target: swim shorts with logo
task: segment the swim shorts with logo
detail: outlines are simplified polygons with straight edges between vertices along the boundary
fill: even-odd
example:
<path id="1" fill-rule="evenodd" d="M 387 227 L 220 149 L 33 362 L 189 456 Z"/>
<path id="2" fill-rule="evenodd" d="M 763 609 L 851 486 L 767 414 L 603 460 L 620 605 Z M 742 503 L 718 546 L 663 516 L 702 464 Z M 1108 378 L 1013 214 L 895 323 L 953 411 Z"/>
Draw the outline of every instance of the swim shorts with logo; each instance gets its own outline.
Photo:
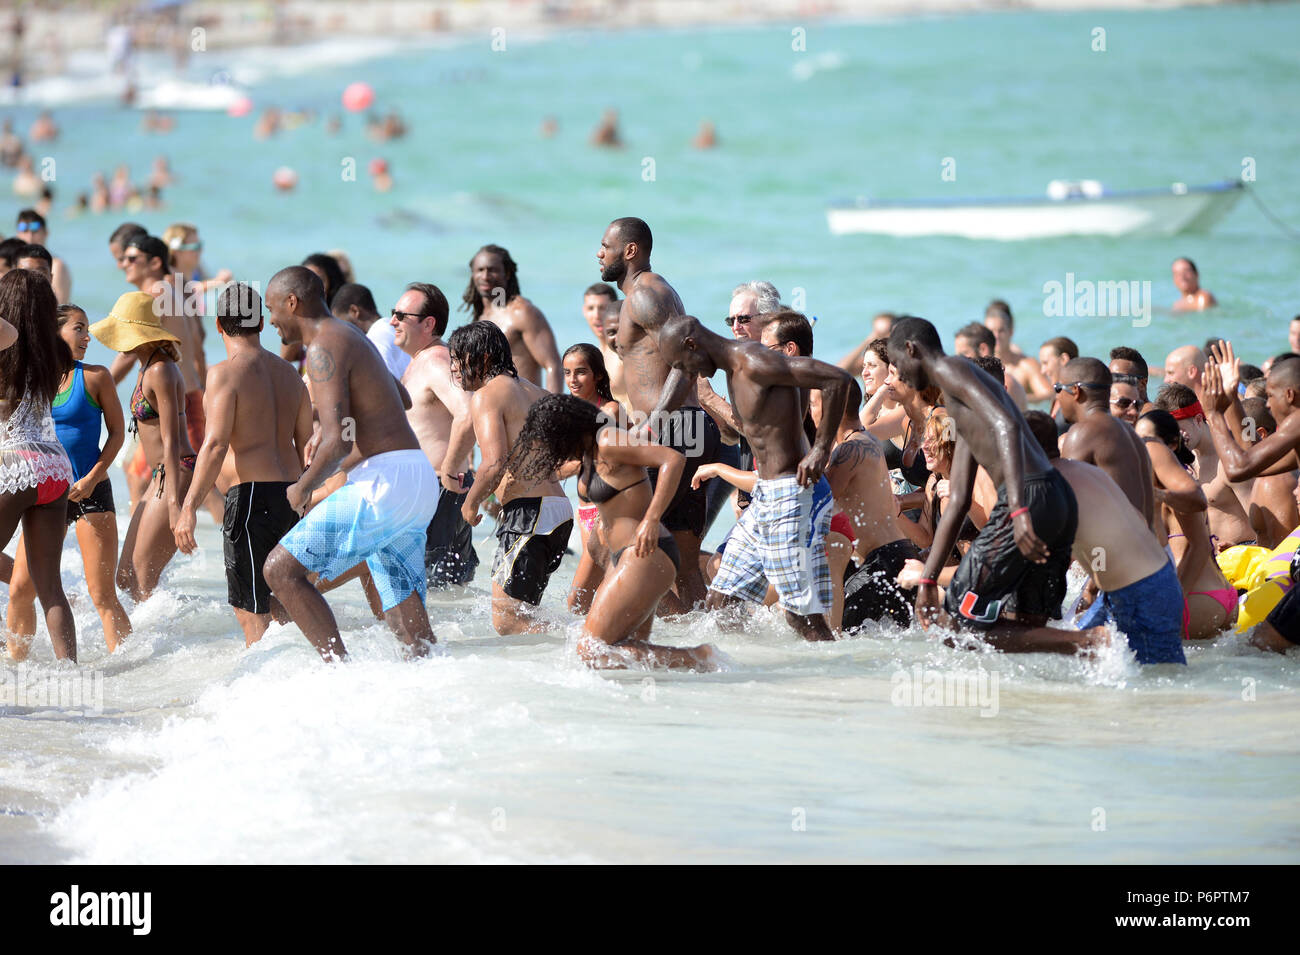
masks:
<path id="1" fill-rule="evenodd" d="M 427 527 L 436 508 L 440 483 L 426 456 L 418 449 L 387 452 L 366 459 L 348 473 L 348 482 L 314 507 L 280 542 L 306 568 L 326 580 L 334 579 L 364 560 L 387 612 L 415 592 L 423 599 L 427 593 L 424 557 Z"/>
<path id="2" fill-rule="evenodd" d="M 974 629 L 992 628 L 1004 607 L 1014 609 L 1018 616 L 1060 617 L 1060 608 L 1066 592 L 1066 572 L 1071 562 L 1071 548 L 1078 522 L 1077 501 L 1066 480 L 1053 468 L 1046 473 L 1025 478 L 1021 503 L 1028 508 L 1035 533 L 1050 548 L 1047 562 L 1038 565 L 1022 554 L 1016 543 L 1004 487 L 999 489 L 997 501 L 989 520 L 972 543 L 952 579 L 945 598 L 945 608 L 955 624 Z"/>

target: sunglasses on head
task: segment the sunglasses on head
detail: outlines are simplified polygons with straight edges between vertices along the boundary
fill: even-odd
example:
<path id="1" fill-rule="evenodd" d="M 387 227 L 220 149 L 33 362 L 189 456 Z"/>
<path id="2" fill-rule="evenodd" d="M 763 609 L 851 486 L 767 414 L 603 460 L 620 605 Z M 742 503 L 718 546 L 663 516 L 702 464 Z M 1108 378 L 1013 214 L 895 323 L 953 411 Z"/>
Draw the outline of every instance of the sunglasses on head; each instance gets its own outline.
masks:
<path id="1" fill-rule="evenodd" d="M 743 315 L 729 316 L 724 320 L 726 324 L 730 329 L 736 324 L 743 326 L 748 324 L 758 316 L 742 314 Z"/>
<path id="2" fill-rule="evenodd" d="M 1126 373 L 1112 373 L 1112 381 L 1116 383 L 1136 385 L 1140 384 L 1142 380 L 1139 376 Z"/>

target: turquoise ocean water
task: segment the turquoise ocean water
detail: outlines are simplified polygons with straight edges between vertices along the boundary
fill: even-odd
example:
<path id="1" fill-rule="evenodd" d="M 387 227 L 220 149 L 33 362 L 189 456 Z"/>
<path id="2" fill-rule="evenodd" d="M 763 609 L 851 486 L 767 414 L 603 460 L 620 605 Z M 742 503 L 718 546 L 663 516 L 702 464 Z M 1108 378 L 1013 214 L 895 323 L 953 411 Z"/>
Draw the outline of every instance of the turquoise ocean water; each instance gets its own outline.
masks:
<path id="1" fill-rule="evenodd" d="M 931 317 L 947 337 L 997 296 L 1010 301 L 1025 350 L 1065 333 L 1092 354 L 1130 343 L 1158 365 L 1173 346 L 1225 334 L 1254 362 L 1285 348 L 1288 318 L 1300 311 L 1299 245 L 1282 237 L 1246 198 L 1211 234 L 1167 239 L 1068 239 L 1021 243 L 830 236 L 823 212 L 831 198 L 1040 195 L 1051 178 L 1095 178 L 1116 189 L 1234 179 L 1252 159 L 1259 197 L 1299 229 L 1300 6 L 1279 4 L 1143 13 L 1033 13 L 528 37 L 508 32 L 504 52 L 482 39 L 378 44 L 376 58 L 335 67 L 326 48 L 196 53 L 187 69 L 193 82 L 241 81 L 256 104 L 317 111 L 318 121 L 257 142 L 251 118 L 183 111 L 171 136 L 140 134 L 138 114 L 102 97 L 105 80 L 56 110 L 63 138 L 36 154 L 56 158 L 59 206 L 123 161 L 142 179 L 154 155 L 167 154 L 178 177 L 164 211 L 132 215 L 157 232 L 176 219 L 200 225 L 207 264 L 259 282 L 311 252 L 343 247 L 385 312 L 408 281 L 433 281 L 458 300 L 472 252 L 488 241 L 507 246 L 520 264 L 521 288 L 550 317 L 562 346 L 588 337 L 578 309 L 603 228 L 614 216 L 639 215 L 655 230 L 654 262 L 694 314 L 720 325 L 734 284 L 764 277 L 816 316 L 817 353 L 832 360 L 861 340 L 872 313 L 886 308 Z M 247 653 L 224 600 L 218 529 L 203 518 L 200 556 L 175 561 L 162 593 L 133 611 L 138 636 L 110 659 L 85 596 L 75 547 L 65 551 L 64 581 L 75 595 L 84 670 L 104 674 L 103 711 L 74 718 L 49 705 L 0 706 L 0 857 L 8 861 L 525 861 L 529 860 L 1296 861 L 1294 713 L 1297 661 L 1257 655 L 1229 636 L 1189 651 L 1190 667 L 1139 669 L 1118 649 L 1098 662 L 960 654 L 911 633 L 883 630 L 825 647 L 800 645 L 778 620 L 762 617 L 745 635 L 720 635 L 706 618 L 656 629 L 665 641 L 716 640 L 732 661 L 728 672 L 711 676 L 594 675 L 577 667 L 561 599 L 574 564 L 566 560 L 542 606 L 556 621 L 552 635 L 504 640 L 490 631 L 486 570 L 467 593 L 429 598 L 445 657 L 408 666 L 351 587 L 335 595 L 353 665 L 324 669 L 295 628 L 277 628 Z M 1169 264 L 1190 255 L 1223 307 L 1189 319 L 1158 309 L 1145 329 L 1125 319 L 1056 319 L 1043 314 L 1044 282 L 1150 280 L 1157 306 L 1174 300 Z M 75 301 L 100 318 L 124 288 L 104 243 L 124 214 L 68 219 L 52 217 L 50 246 L 72 266 Z M 971 708 L 897 706 L 913 671 L 988 672 L 999 679 L 995 717 Z M 320 120 L 357 79 L 375 87 L 377 110 L 399 109 L 412 130 L 403 141 L 370 143 L 356 115 L 331 137 Z M 605 107 L 619 108 L 625 150 L 592 150 L 585 138 Z M 376 195 L 364 170 L 374 156 L 389 160 L 397 186 Z M 717 123 L 720 148 L 698 153 L 688 142 L 703 118 Z M 287 164 L 301 177 L 294 193 L 275 193 L 270 176 Z M 57 676 L 47 642 L 37 642 L 36 672 Z M 560 121 L 554 139 L 537 135 L 544 115 Z M 485 525 L 476 540 L 487 563 L 494 544 Z M 9 109 L 21 131 L 38 108 Z M 806 29 L 806 51 L 792 50 L 792 28 Z M 356 159 L 357 181 L 343 181 L 346 159 Z"/>

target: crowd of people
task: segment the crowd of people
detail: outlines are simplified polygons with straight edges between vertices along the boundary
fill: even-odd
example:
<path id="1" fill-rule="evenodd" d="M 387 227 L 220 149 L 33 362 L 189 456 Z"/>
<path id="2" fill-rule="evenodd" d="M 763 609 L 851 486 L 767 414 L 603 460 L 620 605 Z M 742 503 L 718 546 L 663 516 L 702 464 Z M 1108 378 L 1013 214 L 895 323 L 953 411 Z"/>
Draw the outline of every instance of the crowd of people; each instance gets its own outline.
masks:
<path id="1" fill-rule="evenodd" d="M 342 253 L 315 253 L 274 273 L 263 287 L 201 272 L 198 228 L 179 222 L 157 237 L 131 222 L 111 233 L 108 251 L 130 287 L 99 322 L 69 300 L 70 278 L 44 248 L 45 224 L 28 209 L 18 217 L 23 248 L 0 246 L 0 541 L 23 529 L 9 578 L 8 653 L 20 660 L 31 650 L 39 601 L 57 658 L 76 659 L 76 633 L 58 571 L 66 529 L 74 526 L 109 651 L 132 635 L 128 607 L 154 594 L 175 551 L 192 552 L 201 509 L 221 524 L 229 602 L 249 646 L 275 621 L 293 622 L 326 661 L 348 656 L 326 594 L 352 580 L 413 656 L 427 654 L 436 641 L 426 607 L 427 589 L 463 587 L 479 577 L 472 530 L 490 513 L 497 542 L 489 573 L 491 625 L 503 636 L 555 628 L 538 607 L 572 542 L 581 554 L 564 603 L 583 620 L 579 656 L 592 667 L 715 668 L 714 646 L 670 647 L 651 641 L 654 620 L 702 610 L 725 629 L 744 629 L 755 607 L 775 605 L 798 637 L 821 642 L 877 622 L 926 628 L 956 646 L 987 644 L 999 650 L 1091 653 L 1119 632 L 1141 663 L 1185 663 L 1184 640 L 1212 637 L 1237 623 L 1239 593 L 1221 569 L 1219 554 L 1245 545 L 1276 549 L 1299 527 L 1300 316 L 1291 325 L 1290 349 L 1257 368 L 1242 363 L 1226 340 L 1176 348 L 1154 372 L 1136 349 L 1120 344 L 1105 359 L 1083 355 L 1069 337 L 1050 338 L 1033 358 L 1014 345 L 1014 316 L 1002 300 L 955 333 L 951 355 L 930 321 L 879 313 L 861 346 L 835 364 L 815 358 L 813 325 L 764 280 L 736 285 L 724 323 L 692 318 L 670 282 L 651 268 L 652 230 L 638 217 L 611 221 L 596 251 L 600 277 L 581 297 L 592 339 L 560 350 L 548 319 L 521 291 L 518 266 L 506 248 L 486 244 L 469 259 L 460 326 L 451 330 L 451 301 L 434 283 L 412 281 L 385 316 Z M 1256 645 L 1280 651 L 1300 641 L 1300 589 L 1289 589 L 1250 633 Z M 131 433 L 134 450 L 123 455 L 132 514 L 120 552 L 110 469 Z M 1188 259 L 1173 263 L 1184 308 L 1214 307 Z M 212 317 L 227 359 L 206 367 L 204 315 Z M 91 336 L 119 355 L 109 369 L 83 362 Z M 736 519 L 716 553 L 701 544 L 724 511 Z M 1087 579 L 1075 606 L 1064 606 L 1072 563 Z M 124 411 L 115 387 L 135 370 L 135 385 Z M 261 346 L 266 321 L 281 337 L 279 355 Z M 575 480 L 577 515 L 562 484 Z M 709 384 L 722 370 L 726 396 Z"/>

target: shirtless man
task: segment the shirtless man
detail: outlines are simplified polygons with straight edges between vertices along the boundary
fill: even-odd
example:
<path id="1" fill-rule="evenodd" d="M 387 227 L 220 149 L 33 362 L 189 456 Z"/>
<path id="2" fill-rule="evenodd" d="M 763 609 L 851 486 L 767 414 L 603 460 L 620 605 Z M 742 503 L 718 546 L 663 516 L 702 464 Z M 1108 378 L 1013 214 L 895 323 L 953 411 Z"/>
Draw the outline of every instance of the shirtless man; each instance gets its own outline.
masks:
<path id="1" fill-rule="evenodd" d="M 266 288 L 266 305 L 284 344 L 307 346 L 306 366 L 321 430 L 320 441 L 307 471 L 285 492 L 292 509 L 303 514 L 314 491 L 339 470 L 347 471 L 347 483 L 314 506 L 274 549 L 264 564 L 265 579 L 304 634 L 326 662 L 346 658 L 346 650 L 328 603 L 307 577 L 313 572 L 327 582 L 366 561 L 386 622 L 413 655 L 426 655 L 435 641 L 424 604 L 426 581 L 423 558 L 427 526 L 435 511 L 437 478 L 404 414 L 411 400 L 361 331 L 331 316 L 319 277 L 303 266 L 294 266 L 277 272 Z"/>
<path id="2" fill-rule="evenodd" d="M 202 383 L 199 377 L 199 353 L 201 346 L 194 333 L 194 324 L 182 309 L 175 308 L 176 301 L 166 285 L 171 277 L 169 251 L 161 239 L 139 232 L 127 237 L 121 260 L 126 281 L 137 288 L 157 297 L 157 312 L 164 328 L 179 338 L 181 355 L 180 368 L 185 381 L 187 430 L 193 447 L 202 444 L 203 403 Z M 114 360 L 110 369 L 115 383 L 121 383 L 135 365 L 135 356 L 124 353 Z"/>
<path id="3" fill-rule="evenodd" d="M 834 602 L 824 542 L 830 521 L 831 493 L 823 474 L 830 457 L 831 445 L 844 417 L 850 379 L 848 372 L 811 358 L 790 357 L 771 349 L 719 335 L 705 329 L 697 319 L 685 316 L 670 319 L 660 329 L 658 355 L 688 382 L 696 376 L 710 377 L 720 369 L 725 371 L 729 394 L 755 456 L 758 475 L 751 503 L 730 536 L 720 567 L 709 587 L 708 610 L 735 606 L 741 599 L 762 604 L 770 581 L 789 624 L 808 641 L 834 639 L 825 617 Z M 802 428 L 805 390 L 821 390 L 822 416 L 811 451 Z"/>
<path id="4" fill-rule="evenodd" d="M 1206 496 L 1211 536 L 1217 552 L 1238 544 L 1255 544 L 1257 539 L 1247 511 L 1243 506 L 1221 467 L 1202 407 L 1194 391 L 1178 383 L 1167 383 L 1162 387 L 1155 400 L 1156 407 L 1170 412 L 1179 423 L 1187 447 L 1196 457 L 1196 479 Z"/>
<path id="5" fill-rule="evenodd" d="M 547 628 L 533 617 L 550 578 L 563 559 L 574 524 L 572 507 L 554 471 L 535 479 L 519 479 L 506 470 L 506 463 L 526 420 L 529 408 L 548 392 L 518 375 L 506 336 L 492 323 L 474 322 L 454 330 L 448 342 L 452 377 L 469 394 L 469 415 L 482 458 L 476 482 L 471 486 L 460 510 L 466 522 L 474 527 L 483 519 L 478 509 L 494 490 L 501 506 L 495 534 L 499 543 L 492 566 L 492 626 L 502 635 L 542 632 Z"/>
<path id="6" fill-rule="evenodd" d="M 469 264 L 471 277 L 463 297 L 462 310 L 471 310 L 474 321 L 489 320 L 506 335 L 517 370 L 526 380 L 542 385 L 542 370 L 546 372 L 545 386 L 551 393 L 563 393 L 564 378 L 561 360 L 551 328 L 541 311 L 520 293 L 516 264 L 506 249 L 489 243 L 479 250 Z"/>
<path id="7" fill-rule="evenodd" d="M 996 341 L 994 355 L 1002 361 L 1006 374 L 1021 385 L 1029 402 L 1051 402 L 1054 396 L 1050 383 L 1035 359 L 1027 355 L 1012 342 L 1014 331 L 1014 320 L 1008 304 L 997 299 L 987 306 L 983 324 L 994 334 Z"/>
<path id="8" fill-rule="evenodd" d="M 1179 299 L 1172 306 L 1172 311 L 1201 311 L 1217 305 L 1217 301 L 1211 292 L 1199 286 L 1199 273 L 1194 263 L 1186 257 L 1174 260 L 1171 267 L 1173 281 L 1180 294 Z"/>
<path id="9" fill-rule="evenodd" d="M 855 555 L 858 569 L 844 581 L 844 610 L 840 629 L 852 631 L 867 621 L 888 618 L 904 628 L 912 623 L 911 600 L 913 596 L 896 585 L 896 579 L 907 559 L 921 559 L 921 553 L 899 527 L 891 480 L 882 443 L 863 428 L 858 417 L 862 391 L 855 380 L 851 380 L 844 413 L 825 475 L 834 498 L 856 534 Z"/>
<path id="10" fill-rule="evenodd" d="M 347 283 L 339 288 L 330 304 L 332 314 L 338 319 L 350 322 L 363 332 L 374 343 L 390 372 L 396 378 L 401 379 L 411 361 L 411 357 L 396 344 L 394 325 L 380 315 L 369 287 L 354 283 Z"/>
<path id="11" fill-rule="evenodd" d="M 1300 358 L 1274 362 L 1267 376 L 1267 406 L 1277 424 L 1277 430 L 1246 449 L 1241 446 L 1235 429 L 1224 416 L 1236 399 L 1235 395 L 1225 391 L 1220 371 L 1215 362 L 1207 365 L 1202 383 L 1201 398 L 1216 449 L 1229 480 L 1237 481 L 1270 473 L 1285 472 L 1295 467 L 1295 452 L 1300 446 L 1300 416 L 1294 413 L 1300 405 Z M 1250 642 L 1258 647 L 1283 652 L 1300 643 L 1300 586 L 1293 586 L 1263 622 L 1251 631 Z"/>
<path id="12" fill-rule="evenodd" d="M 585 292 L 583 298 L 583 317 L 592 331 L 595 343 L 599 345 L 610 380 L 611 394 L 622 405 L 626 406 L 627 401 L 622 360 L 615 347 L 619 312 L 621 307 L 616 289 L 606 283 L 594 283 Z"/>
<path id="13" fill-rule="evenodd" d="M 1031 411 L 1026 416 L 1027 424 L 1049 460 L 1072 487 L 1080 512 L 1089 516 L 1078 524 L 1072 551 L 1073 557 L 1089 574 L 1100 595 L 1074 623 L 1082 631 L 1104 623 L 1113 616 L 1121 633 L 1125 634 L 1140 663 L 1185 663 L 1180 627 L 1183 611 L 1183 594 L 1170 557 L 1152 535 L 1141 530 L 1141 517 L 1115 482 L 1097 466 L 1059 456 L 1055 423 L 1043 412 Z"/>
<path id="14" fill-rule="evenodd" d="M 267 557 L 299 517 L 288 502 L 287 489 L 303 475 L 306 445 L 313 431 L 313 413 L 307 390 L 293 366 L 261 346 L 260 335 L 264 325 L 261 298 L 255 290 L 241 283 L 226 286 L 219 295 L 216 308 L 216 326 L 229 358 L 210 368 L 205 400 L 208 427 L 174 533 L 178 548 L 186 554 L 194 553 L 197 509 L 215 485 L 225 491 L 223 541 L 228 597 L 249 646 L 261 639 L 273 616 L 283 624 L 290 620 L 282 605 L 271 593 L 262 569 Z"/>
<path id="15" fill-rule="evenodd" d="M 659 442 L 685 455 L 686 465 L 674 499 L 662 521 L 678 545 L 681 561 L 675 586 L 681 609 L 689 610 L 705 599 L 706 591 L 698 560 L 701 540 L 707 527 L 707 481 L 698 490 L 690 487 L 695 471 L 701 464 L 717 462 L 721 438 L 716 421 L 699 406 L 695 376 L 670 367 L 660 353 L 658 341 L 662 328 L 671 317 L 685 314 L 681 299 L 663 277 L 650 270 L 652 239 L 649 227 L 640 219 L 628 217 L 612 221 L 603 235 L 597 256 L 603 280 L 617 282 L 624 295 L 618 331 L 618 350 L 623 360 L 628 397 L 636 423 L 650 428 Z M 652 484 L 657 480 L 657 472 L 650 471 Z"/>
<path id="16" fill-rule="evenodd" d="M 47 248 L 48 232 L 46 220 L 40 213 L 33 209 L 23 209 L 18 213 L 16 228 L 17 235 L 32 244 Z M 52 257 L 51 273 L 51 284 L 60 305 L 69 302 L 72 280 L 66 263 L 60 257 Z"/>
<path id="17" fill-rule="evenodd" d="M 1250 520 L 1260 546 L 1272 549 L 1282 542 L 1300 523 L 1300 513 L 1295 496 L 1300 471 L 1289 470 L 1282 473 L 1254 478 L 1249 505 Z M 1276 431 L 1276 423 L 1268 408 L 1266 399 L 1249 398 L 1242 400 L 1243 436 L 1249 444 L 1256 444 Z"/>
<path id="18" fill-rule="evenodd" d="M 459 476 L 458 491 L 440 485 L 436 511 L 427 528 L 424 560 L 429 587 L 469 584 L 479 561 L 473 547 L 472 530 L 460 514 L 466 491 L 473 483 L 470 453 L 474 436 L 468 420 L 469 404 L 467 394 L 452 381 L 449 352 L 441 337 L 446 331 L 449 318 L 449 303 L 439 288 L 429 283 L 411 283 L 397 301 L 391 321 L 395 342 L 411 360 L 401 380 L 412 400 L 406 415 L 425 455 L 439 473 Z M 452 434 L 458 434 L 460 445 L 447 461 Z"/>
<path id="19" fill-rule="evenodd" d="M 994 333 L 985 326 L 978 323 L 970 323 L 957 331 L 954 341 L 954 351 L 957 356 L 973 359 L 982 356 L 993 356 L 997 341 Z M 1025 390 L 1018 380 L 1004 370 L 1003 385 L 1021 411 L 1027 407 L 1027 398 Z"/>
<path id="20" fill-rule="evenodd" d="M 1142 440 L 1128 424 L 1110 414 L 1111 373 L 1099 359 L 1081 356 L 1068 363 L 1062 371 L 1062 381 L 1055 385 L 1062 413 L 1071 426 L 1059 446 L 1062 458 L 1082 461 L 1099 467 L 1111 477 L 1154 532 L 1157 515 L 1151 465 Z"/>
<path id="21" fill-rule="evenodd" d="M 1187 345 L 1176 349 L 1167 356 L 1164 371 L 1165 381 L 1184 385 L 1195 391 L 1199 390 L 1201 377 L 1204 373 L 1207 361 L 1204 351 L 1195 345 Z"/>
<path id="22" fill-rule="evenodd" d="M 919 622 L 926 628 L 935 623 L 983 632 L 986 641 L 1000 650 L 1075 653 L 1103 638 L 1103 629 L 1074 633 L 1044 626 L 1049 619 L 1059 616 L 1078 518 L 1076 502 L 1068 484 L 1051 465 L 1007 392 L 994 385 L 968 361 L 945 355 L 933 324 L 910 316 L 896 322 L 889 344 L 891 363 L 906 386 L 919 391 L 932 386 L 942 387 L 946 408 L 956 427 L 956 442 L 949 481 L 949 502 L 938 524 L 914 605 Z M 997 506 L 963 558 L 946 593 L 941 614 L 937 579 L 969 508 L 977 465 L 983 467 L 998 488 Z M 1004 607 L 1017 613 L 1015 622 L 998 620 Z"/>

